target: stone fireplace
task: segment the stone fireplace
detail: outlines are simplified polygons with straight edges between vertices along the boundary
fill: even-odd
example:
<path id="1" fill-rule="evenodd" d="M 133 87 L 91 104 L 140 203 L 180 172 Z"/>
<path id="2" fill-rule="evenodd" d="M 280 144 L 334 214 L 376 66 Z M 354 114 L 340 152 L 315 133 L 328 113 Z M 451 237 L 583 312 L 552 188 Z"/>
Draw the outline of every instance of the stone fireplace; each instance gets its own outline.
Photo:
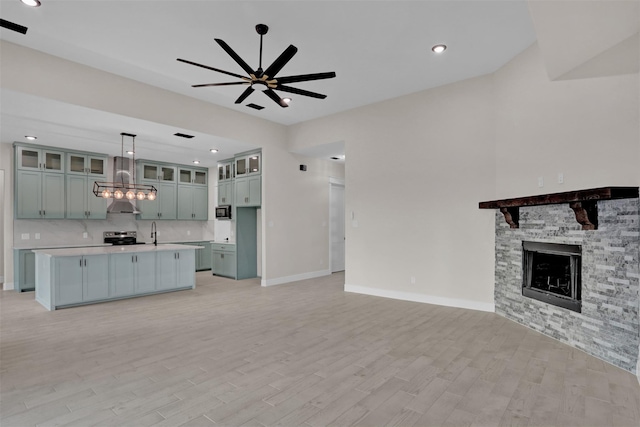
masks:
<path id="1" fill-rule="evenodd" d="M 550 336 L 633 373 L 637 373 L 640 339 L 639 295 L 640 285 L 640 201 L 637 187 L 611 187 L 609 188 L 486 202 L 480 204 L 481 208 L 497 209 L 495 225 L 495 287 L 494 296 L 496 313 Z"/>

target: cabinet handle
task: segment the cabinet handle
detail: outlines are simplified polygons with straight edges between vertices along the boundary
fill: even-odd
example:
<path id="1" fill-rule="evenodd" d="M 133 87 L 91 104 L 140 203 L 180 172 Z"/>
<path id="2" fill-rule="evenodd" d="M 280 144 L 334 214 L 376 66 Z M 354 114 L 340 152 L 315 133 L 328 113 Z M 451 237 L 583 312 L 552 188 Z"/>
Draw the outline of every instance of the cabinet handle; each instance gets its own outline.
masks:
<path id="1" fill-rule="evenodd" d="M 46 216 L 46 212 L 44 209 L 42 212 L 43 217 L 44 216 Z"/>
<path id="2" fill-rule="evenodd" d="M 79 266 L 82 267 L 82 257 L 79 261 Z"/>
<path id="3" fill-rule="evenodd" d="M 137 264 L 137 255 L 135 255 L 135 260 Z"/>
<path id="4" fill-rule="evenodd" d="M 84 259 L 84 264 L 85 268 L 87 264 L 87 260 L 85 259 Z"/>
<path id="5" fill-rule="evenodd" d="M 178 260 L 180 257 L 179 255 L 181 254 L 177 253 Z"/>

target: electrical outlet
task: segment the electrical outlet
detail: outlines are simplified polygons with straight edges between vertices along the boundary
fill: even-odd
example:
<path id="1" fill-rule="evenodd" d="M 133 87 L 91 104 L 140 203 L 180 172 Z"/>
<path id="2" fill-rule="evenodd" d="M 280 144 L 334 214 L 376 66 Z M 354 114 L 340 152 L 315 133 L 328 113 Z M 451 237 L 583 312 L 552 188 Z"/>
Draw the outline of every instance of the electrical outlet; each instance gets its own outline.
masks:
<path id="1" fill-rule="evenodd" d="M 40 233 L 35 233 L 34 236 L 36 240 L 39 240 L 40 238 Z"/>
<path id="2" fill-rule="evenodd" d="M 29 233 L 22 233 L 21 235 L 21 239 L 24 240 L 29 240 L 30 238 L 30 237 Z"/>
<path id="3" fill-rule="evenodd" d="M 544 180 L 542 176 L 538 177 L 538 187 L 540 187 L 540 188 L 544 186 Z"/>
<path id="4" fill-rule="evenodd" d="M 558 175 L 558 184 L 563 184 L 564 182 L 564 176 L 562 172 L 559 172 Z"/>
<path id="5" fill-rule="evenodd" d="M 411 276 L 410 280 L 411 284 L 415 284 L 416 282 L 416 278 L 413 276 Z"/>
<path id="6" fill-rule="evenodd" d="M 190 230 L 187 230 L 187 236 L 190 236 L 191 234 Z"/>
<path id="7" fill-rule="evenodd" d="M 358 228 L 358 220 L 352 220 L 352 227 L 354 228 Z"/>
<path id="8" fill-rule="evenodd" d="M 84 239 L 88 238 L 88 234 L 87 232 L 83 232 L 83 237 Z"/>

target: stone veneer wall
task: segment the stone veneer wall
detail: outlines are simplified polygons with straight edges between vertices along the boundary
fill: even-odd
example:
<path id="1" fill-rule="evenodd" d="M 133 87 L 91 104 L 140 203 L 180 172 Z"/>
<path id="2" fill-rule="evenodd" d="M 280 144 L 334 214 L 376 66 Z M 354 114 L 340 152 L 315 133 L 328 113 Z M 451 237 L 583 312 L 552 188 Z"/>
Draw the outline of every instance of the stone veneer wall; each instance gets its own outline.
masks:
<path id="1" fill-rule="evenodd" d="M 510 229 L 500 211 L 496 213 L 495 305 L 497 313 L 636 374 L 640 341 L 639 297 L 640 267 L 640 198 L 598 201 L 598 230 L 583 231 L 568 203 L 520 208 L 520 229 Z M 522 296 L 522 244 L 524 240 L 528 241 L 582 245 L 582 314 Z"/>

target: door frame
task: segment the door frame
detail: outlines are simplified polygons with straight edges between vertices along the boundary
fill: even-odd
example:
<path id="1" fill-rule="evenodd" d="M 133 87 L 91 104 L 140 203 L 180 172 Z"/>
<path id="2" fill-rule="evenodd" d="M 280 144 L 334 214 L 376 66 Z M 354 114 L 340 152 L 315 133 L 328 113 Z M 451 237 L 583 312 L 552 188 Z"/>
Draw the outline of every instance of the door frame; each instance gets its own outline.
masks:
<path id="1" fill-rule="evenodd" d="M 329 228 L 328 232 L 329 248 L 329 262 L 328 264 L 330 273 L 333 273 L 333 256 L 332 243 L 331 239 L 333 231 L 330 218 L 333 205 L 333 190 L 334 186 L 340 186 L 346 190 L 345 181 L 343 178 L 329 177 Z M 346 240 L 345 242 L 345 271 L 346 269 Z M 345 201 L 344 205 L 346 210 L 346 192 L 345 195 Z M 346 211 L 344 217 L 346 221 Z M 345 224 L 345 233 L 346 231 L 346 223 Z"/>

